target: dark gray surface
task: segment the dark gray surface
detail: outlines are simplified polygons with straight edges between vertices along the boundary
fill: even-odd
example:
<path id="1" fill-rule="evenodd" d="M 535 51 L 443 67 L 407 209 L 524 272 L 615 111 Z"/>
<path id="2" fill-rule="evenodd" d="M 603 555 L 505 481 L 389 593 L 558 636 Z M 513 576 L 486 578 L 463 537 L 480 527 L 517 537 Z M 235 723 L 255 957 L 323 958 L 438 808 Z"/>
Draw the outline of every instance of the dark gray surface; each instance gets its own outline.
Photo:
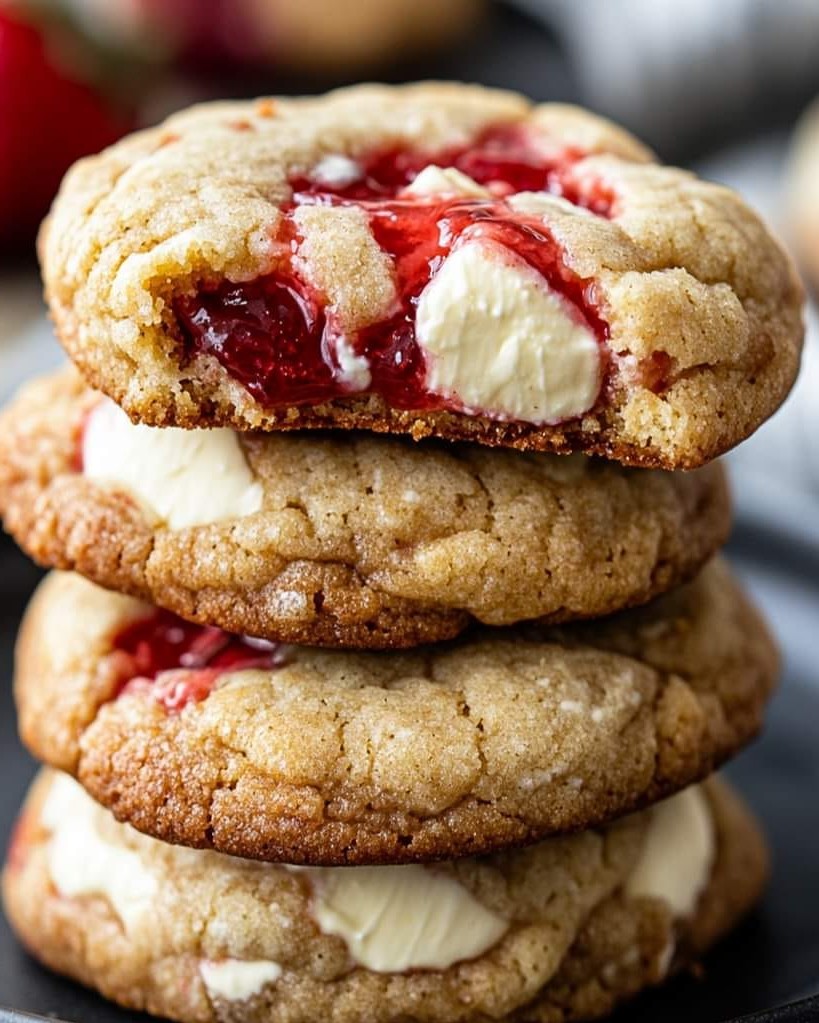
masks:
<path id="1" fill-rule="evenodd" d="M 763 1010 L 819 991 L 819 671 L 815 648 L 819 632 L 819 553 L 806 545 L 756 530 L 739 533 L 731 547 L 732 559 L 775 624 L 785 651 L 785 678 L 762 739 L 727 770 L 764 821 L 774 849 L 774 875 L 763 904 L 742 927 L 707 959 L 703 979 L 682 978 L 660 991 L 650 993 L 617 1015 L 618 1023 L 670 1023 L 718 1021 Z M 145 1018 L 120 1011 L 90 993 L 41 969 L 17 946 L 4 921 L 0 920 L 0 1004 L 82 1023 L 125 1023 Z M 38 574 L 7 540 L 0 540 L 0 671 L 10 678 L 13 638 L 18 618 Z M 0 696 L 0 838 L 5 841 L 34 766 L 17 743 L 9 687 Z M 800 1017 L 777 1016 L 779 1023 L 817 1018 L 803 1010 Z"/>

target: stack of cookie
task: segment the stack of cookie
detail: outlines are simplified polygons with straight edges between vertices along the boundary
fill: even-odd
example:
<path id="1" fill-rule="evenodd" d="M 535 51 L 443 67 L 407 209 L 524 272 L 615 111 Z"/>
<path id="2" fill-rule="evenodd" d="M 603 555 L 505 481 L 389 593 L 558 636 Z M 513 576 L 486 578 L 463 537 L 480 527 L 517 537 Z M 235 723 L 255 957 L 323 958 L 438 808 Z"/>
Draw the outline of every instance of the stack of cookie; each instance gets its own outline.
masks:
<path id="1" fill-rule="evenodd" d="M 319 98 L 201 106 L 78 165 L 68 176 L 40 239 L 47 294 L 60 339 L 77 367 L 29 386 L 0 422 L 0 500 L 7 528 L 39 563 L 75 573 L 50 576 L 35 596 L 19 637 L 16 690 L 23 739 L 52 770 L 34 784 L 4 873 L 7 912 L 24 942 L 39 959 L 124 1004 L 183 1021 L 537 1021 L 593 1018 L 697 958 L 758 896 L 765 874 L 765 845 L 738 798 L 708 774 L 755 736 L 776 676 L 777 656 L 764 624 L 722 562 L 711 560 L 730 528 L 724 470 L 712 459 L 758 426 L 781 403 L 798 369 L 802 292 L 788 260 L 755 216 L 729 191 L 660 165 L 628 134 L 584 112 L 466 86 L 430 84 L 403 88 L 360 87 Z"/>

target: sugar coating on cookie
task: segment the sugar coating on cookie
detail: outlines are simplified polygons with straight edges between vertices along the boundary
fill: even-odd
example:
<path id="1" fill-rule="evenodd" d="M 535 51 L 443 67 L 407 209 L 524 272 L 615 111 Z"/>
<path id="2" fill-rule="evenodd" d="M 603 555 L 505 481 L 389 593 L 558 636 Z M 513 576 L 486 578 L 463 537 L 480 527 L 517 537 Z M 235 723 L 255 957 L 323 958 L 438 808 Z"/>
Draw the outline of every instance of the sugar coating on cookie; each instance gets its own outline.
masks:
<path id="1" fill-rule="evenodd" d="M 148 605 L 97 588 L 76 575 L 55 575 L 45 582 L 26 617 L 19 642 L 15 688 L 22 737 L 36 756 L 76 776 L 94 797 L 133 825 L 157 838 L 253 858 L 315 865 L 409 863 L 476 854 L 591 825 L 637 808 L 699 780 L 754 737 L 776 677 L 777 653 L 762 621 L 723 566 L 715 562 L 694 583 L 646 607 L 593 623 L 512 631 L 477 630 L 457 642 L 405 652 L 329 651 L 259 642 L 186 623 Z"/>
<path id="2" fill-rule="evenodd" d="M 687 474 L 628 469 L 600 459 L 486 449 L 476 445 L 417 444 L 405 438 L 352 435 L 239 434 L 227 429 L 185 431 L 134 425 L 114 403 L 88 388 L 76 372 L 68 370 L 34 383 L 0 417 L 0 509 L 6 526 L 27 552 L 44 565 L 78 570 L 97 583 L 145 599 L 198 622 L 277 641 L 361 648 L 396 648 L 451 638 L 474 620 L 498 626 L 530 619 L 567 620 L 602 615 L 644 602 L 692 576 L 728 536 L 731 507 L 724 472 L 718 463 Z"/>
<path id="3" fill-rule="evenodd" d="M 334 1023 L 380 1023 L 397 1017 L 446 1022 L 491 1018 L 544 1019 L 564 1013 L 576 1019 L 593 1018 L 684 965 L 729 929 L 758 896 L 765 874 L 765 846 L 746 810 L 728 788 L 715 780 L 618 824 L 487 858 L 426 866 L 297 869 L 251 862 L 164 845 L 117 823 L 67 777 L 44 772 L 36 784 L 21 817 L 13 855 L 4 874 L 5 899 L 13 926 L 39 959 L 128 1006 L 184 1021 L 229 1018 L 252 1021 L 333 1019 Z M 692 805 L 707 823 L 710 840 L 706 848 L 687 832 Z M 690 854 L 681 880 L 678 851 L 655 837 L 672 821 L 679 846 Z M 629 890 L 648 859 L 665 883 Z M 687 893 L 683 911 L 665 896 L 668 878 Z"/>
<path id="4" fill-rule="evenodd" d="M 359 86 L 314 99 L 280 99 L 196 107 L 79 165 L 68 175 L 40 240 L 47 294 L 61 340 L 85 374 L 136 418 L 154 425 L 223 426 L 265 430 L 334 426 L 466 439 L 539 450 L 596 452 L 631 464 L 696 467 L 755 430 L 784 398 L 796 372 L 802 335 L 800 285 L 788 259 L 755 215 L 730 191 L 661 165 L 629 134 L 584 111 L 552 104 L 534 106 L 515 94 L 453 84 L 429 83 L 402 87 Z"/>

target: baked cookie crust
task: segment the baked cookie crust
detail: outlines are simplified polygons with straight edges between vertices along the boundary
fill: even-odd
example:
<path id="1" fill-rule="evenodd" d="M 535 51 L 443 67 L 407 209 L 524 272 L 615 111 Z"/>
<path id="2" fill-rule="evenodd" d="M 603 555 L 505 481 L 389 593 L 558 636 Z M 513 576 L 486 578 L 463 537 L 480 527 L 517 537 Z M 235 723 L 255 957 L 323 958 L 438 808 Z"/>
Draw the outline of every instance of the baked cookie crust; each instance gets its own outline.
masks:
<path id="1" fill-rule="evenodd" d="M 777 673 L 777 653 L 765 626 L 723 564 L 716 562 L 692 584 L 645 607 L 593 623 L 553 628 L 475 632 L 451 644 L 402 653 L 361 653 L 290 647 L 272 671 L 225 671 L 200 699 L 163 704 L 167 686 L 123 684 L 138 671 L 115 644 L 115 634 L 152 613 L 148 605 L 103 591 L 75 575 L 53 575 L 40 587 L 22 626 L 18 646 L 15 688 L 22 739 L 36 757 L 78 778 L 94 798 L 141 831 L 166 841 L 257 859 L 319 865 L 410 863 L 480 854 L 597 824 L 648 804 L 702 779 L 756 736 Z M 184 688 L 185 672 L 170 672 L 164 678 Z"/>
<path id="2" fill-rule="evenodd" d="M 757 216 L 732 192 L 660 164 L 628 133 L 584 111 L 555 104 L 535 106 L 516 94 L 457 84 L 425 83 L 398 87 L 363 85 L 311 99 L 274 99 L 198 106 L 76 165 L 66 178 L 39 240 L 47 297 L 61 342 L 90 382 L 120 403 L 132 418 L 151 425 L 231 426 L 241 430 L 356 428 L 559 452 L 586 451 L 630 464 L 675 469 L 699 466 L 749 436 L 783 401 L 797 372 L 802 338 L 802 289 L 790 261 Z M 312 173 L 324 158 L 352 158 L 396 147 L 435 154 L 470 142 L 495 127 L 522 129 L 551 153 L 569 154 L 571 187 L 602 189 L 612 200 L 604 216 L 561 199 L 539 215 L 539 226 L 561 251 L 561 264 L 585 286 L 605 324 L 606 384 L 598 401 L 583 414 L 546 426 L 448 410 L 405 410 L 371 392 L 314 404 L 262 404 L 211 355 L 184 351 L 175 301 L 222 281 L 245 282 L 281 271 L 284 260 L 315 287 L 341 327 L 350 337 L 391 315 L 395 300 L 394 268 L 356 207 L 327 205 L 301 207 L 296 240 L 283 239 L 294 178 Z"/>
<path id="3" fill-rule="evenodd" d="M 275 434 L 237 435 L 237 442 L 262 490 L 261 509 L 253 515 L 175 530 L 148 513 L 128 488 L 87 478 L 78 460 L 83 423 L 102 399 L 71 369 L 33 383 L 0 417 L 0 508 L 5 524 L 27 553 L 44 566 L 78 571 L 98 584 L 147 600 L 193 621 L 277 641 L 338 647 L 399 648 L 451 638 L 475 620 L 497 626 L 538 618 L 554 622 L 601 615 L 644 602 L 694 575 L 726 539 L 730 526 L 730 503 L 725 475 L 719 463 L 685 474 L 627 469 L 604 461 L 429 443 L 419 446 L 405 439 L 363 435 L 303 436 Z"/>
<path id="4" fill-rule="evenodd" d="M 519 1023 L 550 1023 L 598 1018 L 632 995 L 690 964 L 738 921 L 758 897 L 767 874 L 766 846 L 753 819 L 730 788 L 713 780 L 703 787 L 714 823 L 716 854 L 706 886 L 691 916 L 676 917 L 664 899 L 626 894 L 622 888 L 646 835 L 647 813 L 601 831 L 561 838 L 524 850 L 435 868 L 470 891 L 488 910 L 510 920 L 509 929 L 493 947 L 477 957 L 442 969 L 386 974 L 351 965 L 342 939 L 321 933 L 314 922 L 306 877 L 279 868 L 166 846 L 115 823 L 100 807 L 93 811 L 97 833 L 156 877 L 159 891 L 149 923 L 137 915 L 123 921 L 107 897 L 58 895 L 52 880 L 49 847 L 51 833 L 40 816 L 55 776 L 44 772 L 28 799 L 4 882 L 5 905 L 12 924 L 31 952 L 48 966 L 93 987 L 123 1005 L 188 1023 L 231 1020 L 235 1023 L 309 1023 L 318 1018 L 338 1023 L 389 1023 L 396 1019 L 429 1023 L 479 1023 L 500 1018 Z M 274 963 L 280 967 L 276 978 L 232 999 L 207 988 L 207 964 L 238 961 Z"/>

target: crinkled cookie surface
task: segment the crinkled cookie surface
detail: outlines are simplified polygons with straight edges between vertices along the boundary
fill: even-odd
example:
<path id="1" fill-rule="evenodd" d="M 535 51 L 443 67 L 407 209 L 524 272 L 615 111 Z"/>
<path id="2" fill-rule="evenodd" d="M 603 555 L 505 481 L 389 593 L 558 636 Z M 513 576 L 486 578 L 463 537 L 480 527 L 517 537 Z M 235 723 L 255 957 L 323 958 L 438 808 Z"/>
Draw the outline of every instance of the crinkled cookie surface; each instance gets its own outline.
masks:
<path id="1" fill-rule="evenodd" d="M 475 620 L 498 626 L 528 619 L 566 620 L 601 615 L 644 602 L 692 576 L 726 539 L 730 526 L 730 504 L 724 471 L 718 463 L 690 473 L 627 469 L 603 460 L 437 444 L 361 434 L 332 435 L 238 434 L 229 441 L 257 495 L 252 512 L 211 520 L 214 486 L 225 492 L 227 481 L 217 476 L 228 438 L 199 438 L 201 470 L 194 471 L 189 432 L 133 428 L 115 409 L 102 410 L 101 430 L 112 432 L 107 479 L 82 464 L 83 432 L 103 399 L 70 370 L 36 382 L 0 416 L 0 508 L 7 528 L 29 554 L 45 566 L 77 570 L 95 582 L 158 604 L 188 619 L 267 639 L 315 645 L 395 648 L 450 638 Z M 178 475 L 162 475 L 180 444 Z M 157 511 L 144 494 L 158 500 L 173 501 Z M 180 527 L 181 510 L 194 509 Z"/>
<path id="2" fill-rule="evenodd" d="M 659 164 L 626 132 L 581 110 L 550 104 L 534 106 L 518 95 L 471 86 L 430 83 L 403 87 L 361 86 L 312 99 L 274 99 L 196 107 L 79 164 L 68 174 L 40 240 L 48 300 L 63 345 L 92 384 L 113 397 L 132 417 L 153 425 L 230 425 L 241 429 L 360 428 L 543 450 L 592 452 L 641 466 L 696 467 L 742 440 L 779 407 L 797 372 L 802 335 L 801 288 L 790 261 L 756 215 L 731 191 Z M 456 383 L 427 402 L 435 359 L 408 339 L 423 298 L 407 284 L 398 246 L 413 252 L 412 235 L 404 233 L 392 246 L 383 240 L 384 198 L 358 200 L 345 183 L 344 166 L 399 151 L 398 166 L 460 161 L 495 189 L 490 200 L 457 200 L 424 228 L 433 234 L 453 211 L 468 221 L 440 249 L 444 256 L 480 232 L 539 238 L 536 260 L 547 259 L 551 284 L 571 295 L 572 318 L 593 324 L 600 348 L 595 388 L 567 414 L 542 422 L 522 421 L 502 405 L 471 408 Z M 529 179 L 490 164 L 511 134 L 527 159 L 548 168 L 536 181 L 540 196 L 509 196 L 491 175 L 514 178 L 513 192 Z M 420 398 L 404 395 L 403 384 L 369 385 L 376 358 L 389 379 L 417 363 L 426 388 Z M 238 301 L 245 324 L 237 334 L 203 327 L 215 302 L 216 318 L 233 317 Z M 412 273 L 434 277 L 450 261 L 436 258 Z M 317 374 L 331 377 L 331 391 L 310 392 Z M 546 388 L 563 367 L 558 357 L 545 371 Z M 429 196 L 414 197 L 410 217 L 430 206 Z M 512 377 L 516 388 L 529 384 L 521 361 Z M 523 353 L 540 352 L 538 337 L 521 344 Z M 521 254 L 511 241 L 501 263 Z M 502 226 L 485 227 L 487 210 Z M 293 391 L 294 373 L 307 390 Z"/>
<path id="3" fill-rule="evenodd" d="M 150 631 L 159 619 L 148 605 L 98 589 L 78 576 L 54 574 L 40 589 L 24 622 L 19 643 L 15 687 L 22 737 L 36 757 L 73 775 L 117 817 L 160 839 L 252 858 L 323 865 L 425 861 L 477 854 L 596 824 L 643 806 L 703 778 L 755 736 L 775 680 L 778 656 L 764 624 L 723 565 L 717 561 L 688 586 L 644 607 L 604 620 L 549 629 L 479 630 L 447 645 L 384 653 L 277 648 L 265 668 L 246 649 L 219 671 L 200 659 L 196 670 L 180 656 L 150 665 L 142 647 L 168 634 Z M 194 630 L 185 649 L 194 652 L 215 642 L 211 631 L 198 639 Z"/>

